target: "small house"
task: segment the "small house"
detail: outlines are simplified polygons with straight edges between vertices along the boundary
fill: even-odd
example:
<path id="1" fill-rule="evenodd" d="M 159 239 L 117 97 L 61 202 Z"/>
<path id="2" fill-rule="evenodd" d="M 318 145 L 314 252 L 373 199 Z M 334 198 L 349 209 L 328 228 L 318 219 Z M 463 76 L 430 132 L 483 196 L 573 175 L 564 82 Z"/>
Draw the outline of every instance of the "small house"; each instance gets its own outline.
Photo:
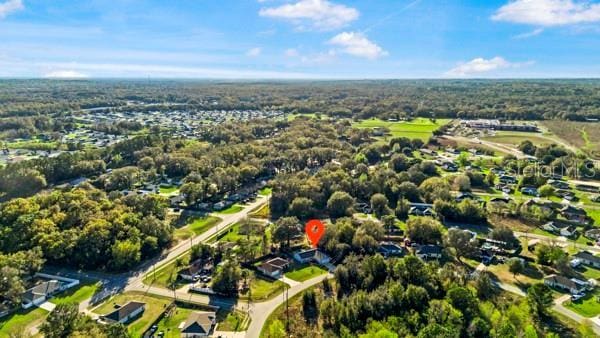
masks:
<path id="1" fill-rule="evenodd" d="M 403 247 L 395 243 L 391 242 L 381 242 L 378 250 L 383 256 L 387 257 L 392 256 L 396 256 L 400 257 L 405 255 L 407 250 Z"/>
<path id="2" fill-rule="evenodd" d="M 141 302 L 134 301 L 130 301 L 124 305 L 119 307 L 114 311 L 108 314 L 99 317 L 101 320 L 107 323 L 119 323 L 124 324 L 129 322 L 145 311 L 145 303 Z"/>
<path id="3" fill-rule="evenodd" d="M 420 258 L 425 260 L 428 259 L 438 259 L 442 257 L 442 249 L 440 246 L 436 245 L 422 245 L 416 250 L 415 254 Z"/>
<path id="4" fill-rule="evenodd" d="M 588 230 L 585 233 L 585 237 L 592 239 L 597 241 L 600 240 L 600 228 L 596 228 Z"/>
<path id="5" fill-rule="evenodd" d="M 581 251 L 576 254 L 573 256 L 577 259 L 582 263 L 586 265 L 591 266 L 595 268 L 600 268 L 600 257 L 596 256 L 591 253 L 587 251 Z"/>
<path id="6" fill-rule="evenodd" d="M 564 276 L 553 274 L 544 278 L 544 284 L 548 285 L 548 286 L 566 291 L 572 294 L 579 294 L 583 292 L 587 289 L 589 285 L 587 282 L 578 280 L 574 278 L 570 279 Z"/>
<path id="7" fill-rule="evenodd" d="M 577 234 L 577 232 L 576 227 L 572 225 L 565 222 L 555 221 L 551 221 L 542 225 L 542 229 L 565 237 L 571 237 Z"/>
<path id="8" fill-rule="evenodd" d="M 331 258 L 318 249 L 314 248 L 312 249 L 302 250 L 294 253 L 294 259 L 300 263 L 306 263 L 315 262 L 319 264 L 326 264 L 330 262 Z"/>
<path id="9" fill-rule="evenodd" d="M 216 312 L 203 312 L 195 311 L 190 313 L 188 317 L 185 322 L 181 324 L 180 331 L 180 338 L 187 338 L 206 337 L 212 334 L 213 329 L 216 325 Z"/>
<path id="10" fill-rule="evenodd" d="M 572 222 L 574 222 L 580 224 L 587 224 L 589 220 L 587 213 L 584 209 L 578 208 L 571 205 L 566 205 L 561 209 L 560 210 L 560 214 L 566 219 Z"/>
<path id="11" fill-rule="evenodd" d="M 289 261 L 283 258 L 277 257 L 272 259 L 271 259 L 260 264 L 257 268 L 260 272 L 270 277 L 275 278 L 280 278 L 283 274 L 284 270 L 289 266 Z"/>
<path id="12" fill-rule="evenodd" d="M 62 290 L 62 283 L 57 280 L 48 280 L 50 281 L 45 281 L 25 291 L 21 296 L 22 300 L 22 308 L 27 309 L 35 305 L 39 305 L 43 303 L 53 295 Z"/>

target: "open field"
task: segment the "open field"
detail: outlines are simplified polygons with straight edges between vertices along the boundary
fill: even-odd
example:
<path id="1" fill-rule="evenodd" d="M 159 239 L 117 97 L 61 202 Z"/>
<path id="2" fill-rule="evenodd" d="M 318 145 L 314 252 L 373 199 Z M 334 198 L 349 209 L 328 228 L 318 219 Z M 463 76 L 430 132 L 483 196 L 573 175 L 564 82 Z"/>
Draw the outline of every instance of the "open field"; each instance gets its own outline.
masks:
<path id="1" fill-rule="evenodd" d="M 184 281 L 178 280 L 178 273 L 184 267 L 177 267 L 177 259 L 175 259 L 155 270 L 154 269 L 147 273 L 142 282 L 147 285 L 153 285 L 165 288 L 168 288 L 174 284 L 177 288 L 182 286 L 187 283 Z M 189 251 L 180 257 L 186 261 L 189 260 L 190 255 Z"/>
<path id="2" fill-rule="evenodd" d="M 190 237 L 199 235 L 203 233 L 217 224 L 221 219 L 217 217 L 213 216 L 208 216 L 204 217 L 200 217 L 192 218 L 188 224 L 175 230 L 174 235 L 176 239 L 181 240 L 190 238 Z"/>
<path id="3" fill-rule="evenodd" d="M 232 242 L 234 243 L 241 239 L 245 239 L 248 238 L 252 240 L 257 240 L 262 238 L 262 230 L 261 230 L 264 226 L 263 222 L 251 220 L 248 228 L 250 233 L 248 235 L 246 229 L 242 229 L 242 223 L 237 223 L 231 226 L 224 234 L 220 234 L 217 239 L 218 241 L 227 242 Z"/>
<path id="4" fill-rule="evenodd" d="M 494 135 L 482 137 L 481 139 L 487 141 L 502 144 L 508 145 L 517 146 L 522 142 L 526 140 L 531 141 L 535 145 L 547 145 L 553 143 L 552 139 L 548 137 L 543 136 L 539 133 L 530 132 L 526 132 L 498 131 Z"/>
<path id="5" fill-rule="evenodd" d="M 299 266 L 292 270 L 285 273 L 285 276 L 295 281 L 302 282 L 318 276 L 327 273 L 327 271 L 315 265 L 305 265 L 303 266 Z"/>
<path id="6" fill-rule="evenodd" d="M 234 214 L 239 212 L 243 210 L 243 206 L 242 206 L 238 204 L 234 204 L 228 208 L 217 212 L 217 214 Z"/>
<path id="7" fill-rule="evenodd" d="M 353 123 L 353 127 L 360 128 L 386 128 L 390 130 L 389 136 L 394 137 L 407 137 L 411 139 L 419 139 L 426 141 L 432 136 L 433 131 L 450 122 L 450 119 L 438 119 L 434 122 L 425 118 L 418 118 L 411 121 L 405 121 L 391 122 L 378 119 L 363 120 L 359 122 Z"/>
<path id="8" fill-rule="evenodd" d="M 171 300 L 163 297 L 145 295 L 141 293 L 133 292 L 128 292 L 123 294 L 119 294 L 111 298 L 92 310 L 95 314 L 102 315 L 112 312 L 116 303 L 122 305 L 130 301 L 135 301 L 144 302 L 146 305 L 145 310 L 142 315 L 127 325 L 128 331 L 132 337 L 141 337 L 142 335 L 152 324 L 165 309 L 166 306 L 171 303 Z"/>
<path id="9" fill-rule="evenodd" d="M 573 146 L 581 150 L 596 159 L 600 158 L 600 128 L 598 128 L 598 123 L 579 122 L 571 121 L 563 121 L 554 120 L 550 121 L 544 121 L 543 125 L 547 127 L 550 131 L 563 140 Z"/>
<path id="10" fill-rule="evenodd" d="M 252 277 L 250 282 L 251 296 L 247 293 L 240 295 L 240 299 L 246 300 L 250 296 L 252 301 L 265 301 L 273 298 L 283 292 L 286 284 L 278 280 L 271 280 L 263 277 L 256 272 Z"/>

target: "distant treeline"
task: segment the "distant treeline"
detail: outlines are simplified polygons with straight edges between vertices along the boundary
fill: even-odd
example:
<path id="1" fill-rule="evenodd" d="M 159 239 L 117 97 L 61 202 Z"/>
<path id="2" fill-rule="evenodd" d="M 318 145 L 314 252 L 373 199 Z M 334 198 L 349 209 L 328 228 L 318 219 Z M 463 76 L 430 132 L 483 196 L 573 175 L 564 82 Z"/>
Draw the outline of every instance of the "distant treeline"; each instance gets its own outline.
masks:
<path id="1" fill-rule="evenodd" d="M 600 118 L 600 80 L 409 80 L 363 81 L 232 82 L 216 81 L 138 81 L 131 80 L 77 81 L 22 80 L 2 80 L 0 84 L 0 117 L 58 114 L 79 109 L 98 107 L 115 107 L 122 110 L 125 104 L 129 104 L 128 109 L 138 110 L 203 109 L 279 109 L 292 113 L 320 113 L 328 115 L 361 118 L 379 117 L 384 118 L 400 118 L 405 116 L 479 118 L 500 118 L 536 120 L 551 119 L 584 120 L 588 118 Z"/>

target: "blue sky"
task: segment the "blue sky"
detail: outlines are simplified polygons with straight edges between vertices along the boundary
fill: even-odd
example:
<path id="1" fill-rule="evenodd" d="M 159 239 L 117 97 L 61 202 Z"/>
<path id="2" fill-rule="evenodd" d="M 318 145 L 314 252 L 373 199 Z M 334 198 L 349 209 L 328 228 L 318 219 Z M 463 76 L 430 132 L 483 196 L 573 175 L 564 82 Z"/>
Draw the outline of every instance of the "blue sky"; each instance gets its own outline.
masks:
<path id="1" fill-rule="evenodd" d="M 158 1 L 114 0 L 0 0 L 0 77 L 58 77 L 214 78 L 461 78 L 600 77 L 600 1 L 566 0 L 362 0 L 180 0 Z"/>

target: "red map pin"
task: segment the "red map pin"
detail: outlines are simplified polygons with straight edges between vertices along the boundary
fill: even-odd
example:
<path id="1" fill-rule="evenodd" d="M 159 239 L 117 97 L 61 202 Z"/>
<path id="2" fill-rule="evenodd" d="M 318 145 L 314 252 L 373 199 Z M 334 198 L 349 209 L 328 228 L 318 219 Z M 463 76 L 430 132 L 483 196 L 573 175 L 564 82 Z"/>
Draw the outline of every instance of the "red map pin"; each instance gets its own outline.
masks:
<path id="1" fill-rule="evenodd" d="M 317 247 L 317 245 L 325 230 L 325 227 L 321 221 L 316 219 L 313 219 L 308 221 L 305 227 L 305 231 L 313 247 Z"/>

